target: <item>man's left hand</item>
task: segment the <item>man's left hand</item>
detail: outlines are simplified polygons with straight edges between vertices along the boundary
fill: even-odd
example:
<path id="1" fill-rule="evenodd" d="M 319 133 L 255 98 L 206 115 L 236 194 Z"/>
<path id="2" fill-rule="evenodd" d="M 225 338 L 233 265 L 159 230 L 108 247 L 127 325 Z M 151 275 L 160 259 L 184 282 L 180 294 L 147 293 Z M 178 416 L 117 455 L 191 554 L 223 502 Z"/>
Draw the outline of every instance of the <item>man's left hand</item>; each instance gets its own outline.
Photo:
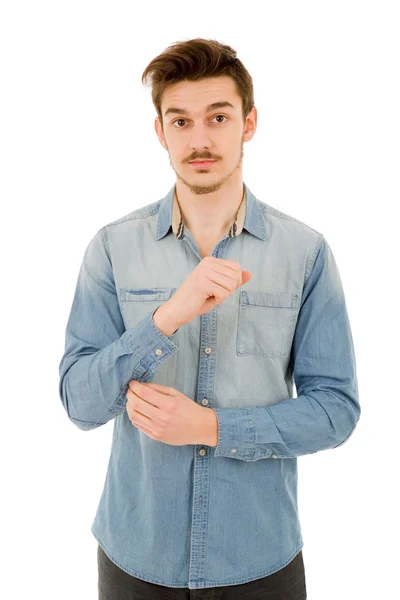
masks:
<path id="1" fill-rule="evenodd" d="M 127 393 L 126 409 L 132 424 L 152 438 L 167 444 L 179 446 L 189 444 L 211 444 L 217 436 L 217 418 L 215 412 L 200 405 L 174 388 L 151 382 L 139 382 L 131 379 Z M 209 427 L 212 423 L 210 411 L 213 412 L 215 427 Z"/>

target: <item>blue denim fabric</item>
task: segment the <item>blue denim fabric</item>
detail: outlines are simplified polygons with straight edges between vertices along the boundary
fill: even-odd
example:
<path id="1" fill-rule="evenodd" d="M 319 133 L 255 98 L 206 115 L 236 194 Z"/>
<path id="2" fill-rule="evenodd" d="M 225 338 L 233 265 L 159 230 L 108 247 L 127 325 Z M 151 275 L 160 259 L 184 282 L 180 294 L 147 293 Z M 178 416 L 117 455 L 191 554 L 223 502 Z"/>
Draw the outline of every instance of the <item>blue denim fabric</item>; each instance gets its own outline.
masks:
<path id="1" fill-rule="evenodd" d="M 237 237 L 224 236 L 213 249 L 213 256 L 238 261 L 253 277 L 213 310 L 180 327 L 172 336 L 164 336 L 151 318 L 157 307 L 169 299 L 202 259 L 196 242 L 187 227 L 181 240 L 171 231 L 171 212 L 175 184 L 163 199 L 138 209 L 101 228 L 90 241 L 84 253 L 66 331 L 65 350 L 59 366 L 61 400 L 70 420 L 82 430 L 95 429 L 113 419 L 112 446 L 104 486 L 91 531 L 113 562 L 129 574 L 148 582 L 171 587 L 202 588 L 237 585 L 267 576 L 288 564 L 303 546 L 297 503 L 297 457 L 341 446 L 353 432 L 360 415 L 354 347 L 341 280 L 331 248 L 321 232 L 257 199 L 245 183 L 246 211 L 243 229 Z M 174 446 L 152 439 L 133 425 L 126 412 L 126 393 L 130 379 L 155 382 L 174 387 L 203 406 L 214 409 L 218 419 L 218 446 L 196 445 Z M 293 398 L 293 382 L 298 396 Z"/>

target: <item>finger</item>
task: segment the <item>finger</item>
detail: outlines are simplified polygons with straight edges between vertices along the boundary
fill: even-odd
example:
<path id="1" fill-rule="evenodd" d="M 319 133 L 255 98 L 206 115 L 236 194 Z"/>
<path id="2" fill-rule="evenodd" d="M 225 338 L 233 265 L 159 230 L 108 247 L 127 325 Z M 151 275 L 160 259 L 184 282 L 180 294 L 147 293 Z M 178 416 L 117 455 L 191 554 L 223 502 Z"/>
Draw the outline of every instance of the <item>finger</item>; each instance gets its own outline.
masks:
<path id="1" fill-rule="evenodd" d="M 143 398 L 129 388 L 126 395 L 130 410 L 137 413 L 147 417 L 148 419 L 155 420 L 158 416 L 158 408 L 149 400 Z"/>
<path id="2" fill-rule="evenodd" d="M 131 422 L 136 426 L 146 429 L 151 430 L 153 423 L 149 418 L 142 414 L 137 411 L 132 411 L 132 414 L 130 418 Z"/>
<path id="3" fill-rule="evenodd" d="M 158 408 L 165 409 L 172 401 L 172 396 L 176 394 L 166 393 L 166 386 L 156 387 L 161 384 L 150 384 L 144 383 L 144 384 L 136 382 L 131 390 L 135 393 L 141 398 L 147 402 Z"/>
<path id="4" fill-rule="evenodd" d="M 172 396 L 177 394 L 177 390 L 173 387 L 171 386 L 167 386 L 153 382 L 146 382 L 146 385 L 157 391 L 162 393 L 166 395 Z"/>
<path id="5" fill-rule="evenodd" d="M 152 430 L 141 423 L 137 422 L 135 417 L 135 422 L 130 419 L 133 426 L 134 426 L 140 431 L 141 431 L 153 439 L 155 439 Z"/>
<path id="6" fill-rule="evenodd" d="M 155 390 L 163 393 L 167 395 L 174 395 L 178 392 L 177 391 L 174 387 L 160 384 L 153 382 L 141 382 L 141 384 L 149 387 Z"/>

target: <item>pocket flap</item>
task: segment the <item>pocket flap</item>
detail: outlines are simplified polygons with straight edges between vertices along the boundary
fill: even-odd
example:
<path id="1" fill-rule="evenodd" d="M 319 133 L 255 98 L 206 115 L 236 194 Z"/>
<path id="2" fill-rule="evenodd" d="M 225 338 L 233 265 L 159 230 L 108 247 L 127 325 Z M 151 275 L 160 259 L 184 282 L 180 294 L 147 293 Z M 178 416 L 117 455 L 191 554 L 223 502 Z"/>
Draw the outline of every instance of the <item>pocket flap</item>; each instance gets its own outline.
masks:
<path id="1" fill-rule="evenodd" d="M 120 300 L 130 302 L 138 302 L 155 301 L 160 302 L 169 300 L 178 288 L 136 288 L 132 289 L 124 288 L 120 288 Z"/>
<path id="2" fill-rule="evenodd" d="M 239 303 L 242 305 L 252 305 L 269 307 L 298 308 L 299 304 L 299 295 L 294 293 L 278 292 L 266 292 L 247 290 L 241 290 L 239 297 Z"/>

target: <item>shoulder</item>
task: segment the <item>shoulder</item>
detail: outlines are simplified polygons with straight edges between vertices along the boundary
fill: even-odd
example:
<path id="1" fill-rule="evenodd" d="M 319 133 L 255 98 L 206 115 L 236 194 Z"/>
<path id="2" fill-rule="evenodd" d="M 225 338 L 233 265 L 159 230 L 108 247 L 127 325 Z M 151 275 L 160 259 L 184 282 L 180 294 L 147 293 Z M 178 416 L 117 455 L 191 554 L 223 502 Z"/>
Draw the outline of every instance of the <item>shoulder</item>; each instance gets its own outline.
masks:
<path id="1" fill-rule="evenodd" d="M 143 224 L 145 224 L 148 219 L 158 214 L 161 205 L 162 199 L 149 203 L 119 217 L 105 224 L 99 229 L 95 233 L 92 238 L 90 244 L 101 244 L 106 250 L 108 252 L 109 239 L 120 234 L 124 235 L 125 231 L 128 236 L 133 229 L 135 230 Z"/>
<path id="2" fill-rule="evenodd" d="M 102 230 L 107 230 L 108 228 L 131 222 L 139 221 L 147 218 L 157 214 L 159 211 L 161 205 L 162 199 L 157 200 L 157 201 L 147 204 L 136 209 L 106 224 L 102 228 Z"/>
<path id="3" fill-rule="evenodd" d="M 289 231 L 297 231 L 316 239 L 321 237 L 322 233 L 303 221 L 293 216 L 288 214 L 265 202 L 258 200 L 262 212 L 266 221 L 271 223 L 276 226 L 279 226 Z"/>

